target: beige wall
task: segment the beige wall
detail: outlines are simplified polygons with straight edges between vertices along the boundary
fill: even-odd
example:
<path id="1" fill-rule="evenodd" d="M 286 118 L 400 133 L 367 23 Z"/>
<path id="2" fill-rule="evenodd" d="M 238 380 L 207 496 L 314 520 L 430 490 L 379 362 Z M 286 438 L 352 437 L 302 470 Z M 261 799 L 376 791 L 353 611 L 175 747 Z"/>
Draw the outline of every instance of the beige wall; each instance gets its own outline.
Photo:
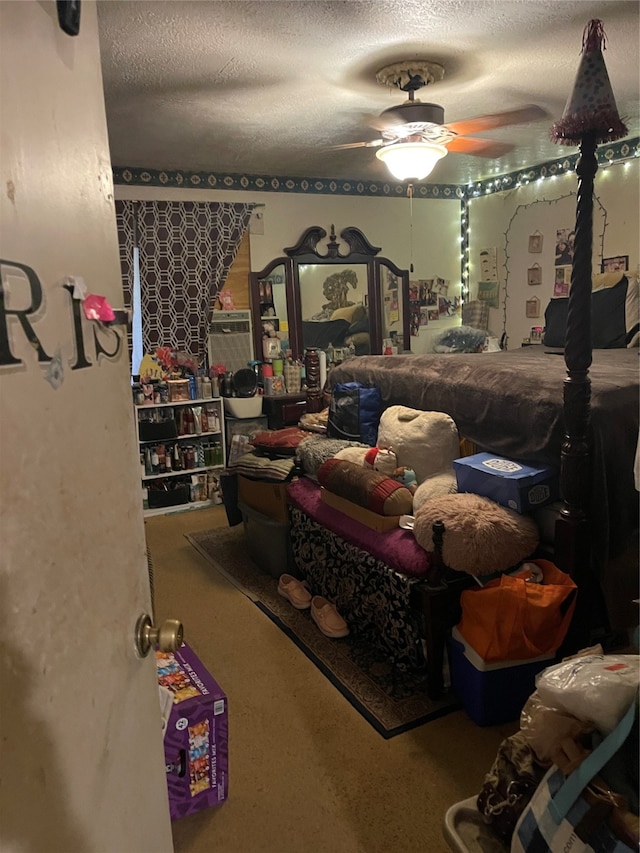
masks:
<path id="1" fill-rule="evenodd" d="M 577 176 L 573 173 L 552 179 L 548 178 L 509 192 L 479 197 L 470 201 L 470 291 L 474 297 L 480 277 L 478 260 L 480 249 L 496 246 L 500 287 L 499 308 L 490 310 L 490 330 L 499 337 L 506 328 L 510 348 L 518 347 L 533 325 L 544 325 L 544 309 L 553 294 L 555 274 L 555 246 L 557 229 L 575 227 Z M 629 269 L 637 272 L 639 263 L 640 205 L 640 161 L 636 158 L 625 163 L 598 169 L 595 181 L 593 240 L 593 272 L 598 273 L 602 256 L 629 255 Z M 527 319 L 524 304 L 534 294 L 540 299 L 540 319 Z M 543 251 L 539 254 L 528 253 L 528 237 L 537 230 L 543 236 Z M 535 262 L 542 268 L 542 285 L 530 286 L 527 282 L 527 270 Z"/>
<path id="2" fill-rule="evenodd" d="M 373 245 L 381 247 L 381 253 L 403 269 L 409 269 L 413 256 L 414 272 L 410 277 L 418 279 L 438 277 L 450 280 L 452 289 L 460 287 L 460 203 L 456 200 L 413 199 L 413 229 L 410 215 L 411 207 L 408 198 L 356 198 L 341 196 L 311 196 L 289 193 L 268 193 L 127 186 L 121 185 L 115 188 L 116 198 L 145 200 L 152 199 L 216 201 L 252 201 L 262 205 L 264 234 L 250 234 L 250 261 L 252 271 L 260 271 L 273 258 L 283 255 L 284 248 L 295 244 L 307 228 L 316 225 L 328 231 L 333 223 L 337 234 L 348 225 L 360 228 Z M 426 349 L 429 337 L 422 330 L 420 336 L 412 339 L 412 349 L 417 352 Z"/>
<path id="3" fill-rule="evenodd" d="M 313 196 L 289 193 L 268 193 L 125 186 L 115 186 L 116 198 L 228 201 L 252 201 L 262 205 L 264 233 L 249 235 L 250 267 L 256 272 L 298 240 L 305 229 L 316 224 L 328 230 L 333 223 L 338 234 L 345 226 L 357 226 L 382 253 L 403 268 L 415 267 L 410 279 L 441 277 L 450 280 L 453 293 L 460 291 L 460 203 L 456 200 L 414 200 L 412 224 L 408 198 L 364 198 Z M 506 330 L 512 346 L 519 346 L 532 325 L 542 325 L 545 306 L 553 291 L 555 234 L 557 229 L 574 226 L 577 179 L 575 173 L 531 184 L 508 192 L 482 196 L 470 201 L 470 296 L 475 297 L 479 275 L 478 254 L 481 248 L 496 246 L 500 287 L 499 308 L 490 310 L 490 331 L 498 337 Z M 630 269 L 637 269 L 639 261 L 639 159 L 598 170 L 595 187 L 597 200 L 594 209 L 594 271 L 599 271 L 600 255 L 630 254 Z M 422 329 L 419 336 L 411 339 L 413 352 L 426 351 L 435 332 L 459 322 L 458 318 Z M 527 268 L 536 261 L 543 267 L 543 285 L 531 288 L 527 283 Z M 534 293 L 540 298 L 540 320 L 531 320 L 525 316 L 525 301 Z M 543 253 L 539 255 L 528 254 L 528 236 L 536 230 L 543 234 Z M 247 258 L 239 253 L 236 286 L 241 289 Z"/>

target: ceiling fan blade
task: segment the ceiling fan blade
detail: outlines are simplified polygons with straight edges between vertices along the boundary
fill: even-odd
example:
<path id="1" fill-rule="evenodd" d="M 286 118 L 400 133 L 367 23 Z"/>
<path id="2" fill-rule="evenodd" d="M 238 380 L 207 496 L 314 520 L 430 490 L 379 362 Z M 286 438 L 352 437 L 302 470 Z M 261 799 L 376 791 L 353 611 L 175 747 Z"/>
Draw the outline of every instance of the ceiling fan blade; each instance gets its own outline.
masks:
<path id="1" fill-rule="evenodd" d="M 504 126 L 529 122 L 547 117 L 548 113 L 540 107 L 533 105 L 528 105 L 521 108 L 494 114 L 490 114 L 456 122 L 445 124 L 449 129 L 460 135 L 477 133 Z"/>
<path id="2" fill-rule="evenodd" d="M 376 139 L 371 141 L 365 142 L 359 142 L 335 145 L 329 146 L 329 150 L 342 150 L 355 148 L 370 147 L 377 147 L 381 145 L 385 144 L 385 140 L 381 139 Z"/>
<path id="3" fill-rule="evenodd" d="M 462 153 L 495 159 L 513 150 L 513 145 L 492 140 L 481 139 L 470 137 L 455 137 L 444 145 L 448 151 L 455 153 Z"/>
<path id="4" fill-rule="evenodd" d="M 392 130 L 401 125 L 401 121 L 397 117 L 368 114 L 364 116 L 365 124 L 369 127 L 380 132 Z"/>

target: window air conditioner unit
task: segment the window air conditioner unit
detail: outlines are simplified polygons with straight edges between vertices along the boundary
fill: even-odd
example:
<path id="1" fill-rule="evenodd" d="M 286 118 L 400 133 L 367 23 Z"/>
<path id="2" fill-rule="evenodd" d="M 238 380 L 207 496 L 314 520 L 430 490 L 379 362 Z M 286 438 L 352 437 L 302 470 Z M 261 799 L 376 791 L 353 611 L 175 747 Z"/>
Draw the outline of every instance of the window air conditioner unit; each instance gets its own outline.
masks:
<path id="1" fill-rule="evenodd" d="M 214 311 L 209 330 L 208 342 L 209 362 L 210 366 L 219 364 L 223 364 L 227 371 L 235 372 L 240 369 L 247 367 L 249 362 L 254 359 L 250 310 L 233 310 L 231 311 Z"/>

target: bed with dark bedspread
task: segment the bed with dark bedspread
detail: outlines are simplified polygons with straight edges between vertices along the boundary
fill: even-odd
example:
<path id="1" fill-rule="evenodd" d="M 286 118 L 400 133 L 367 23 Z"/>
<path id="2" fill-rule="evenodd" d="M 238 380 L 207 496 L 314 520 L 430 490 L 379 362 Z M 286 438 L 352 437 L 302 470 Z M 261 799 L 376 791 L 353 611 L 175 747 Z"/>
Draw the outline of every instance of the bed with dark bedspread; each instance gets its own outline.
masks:
<path id="1" fill-rule="evenodd" d="M 563 410 L 563 381 L 568 373 L 562 352 L 539 345 L 506 352 L 441 355 L 365 356 L 348 360 L 331 370 L 330 385 L 351 381 L 373 384 L 381 390 L 384 406 L 403 405 L 418 409 L 444 412 L 453 418 L 461 435 L 477 444 L 479 448 L 518 460 L 544 463 L 559 466 L 564 433 Z M 634 486 L 633 465 L 637 446 L 640 402 L 638 379 L 639 349 L 594 350 L 590 371 L 591 393 L 590 525 L 594 568 L 600 573 L 609 556 L 614 556 L 626 548 L 638 519 L 638 494 Z"/>

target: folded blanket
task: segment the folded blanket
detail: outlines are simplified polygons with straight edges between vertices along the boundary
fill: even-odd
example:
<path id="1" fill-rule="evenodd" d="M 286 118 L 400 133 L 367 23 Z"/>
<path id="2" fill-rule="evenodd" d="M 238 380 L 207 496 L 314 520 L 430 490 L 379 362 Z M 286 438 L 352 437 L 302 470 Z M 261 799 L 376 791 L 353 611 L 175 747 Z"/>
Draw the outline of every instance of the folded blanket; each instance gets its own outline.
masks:
<path id="1" fill-rule="evenodd" d="M 297 472 L 297 467 L 292 457 L 275 459 L 260 455 L 253 451 L 243 455 L 228 469 L 234 473 L 240 474 L 252 479 L 282 481 L 290 480 Z"/>

